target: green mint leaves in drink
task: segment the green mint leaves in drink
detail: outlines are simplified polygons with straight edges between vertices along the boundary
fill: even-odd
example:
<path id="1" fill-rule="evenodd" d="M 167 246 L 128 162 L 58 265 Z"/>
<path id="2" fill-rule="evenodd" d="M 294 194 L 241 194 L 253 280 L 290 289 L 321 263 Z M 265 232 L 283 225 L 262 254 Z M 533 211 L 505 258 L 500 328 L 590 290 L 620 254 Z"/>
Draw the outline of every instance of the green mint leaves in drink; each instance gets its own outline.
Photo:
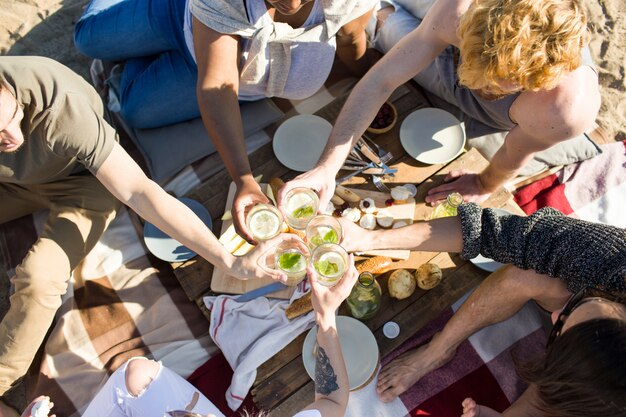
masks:
<path id="1" fill-rule="evenodd" d="M 294 218 L 304 218 L 311 217 L 314 213 L 314 209 L 311 205 L 307 205 L 294 210 L 292 214 Z"/>
<path id="2" fill-rule="evenodd" d="M 339 241 L 337 234 L 334 229 L 331 229 L 324 235 L 323 240 L 324 242 L 329 243 L 338 243 Z"/>
<path id="3" fill-rule="evenodd" d="M 316 262 L 315 265 L 314 265 L 317 271 L 317 272 L 325 276 L 331 276 L 336 275 L 339 271 L 339 266 L 335 263 L 331 262 L 327 260 L 323 260 Z"/>
<path id="4" fill-rule="evenodd" d="M 295 266 L 299 264 L 303 255 L 299 253 L 289 253 L 287 252 L 280 255 L 279 260 L 279 265 L 282 270 L 289 271 L 293 270 Z"/>

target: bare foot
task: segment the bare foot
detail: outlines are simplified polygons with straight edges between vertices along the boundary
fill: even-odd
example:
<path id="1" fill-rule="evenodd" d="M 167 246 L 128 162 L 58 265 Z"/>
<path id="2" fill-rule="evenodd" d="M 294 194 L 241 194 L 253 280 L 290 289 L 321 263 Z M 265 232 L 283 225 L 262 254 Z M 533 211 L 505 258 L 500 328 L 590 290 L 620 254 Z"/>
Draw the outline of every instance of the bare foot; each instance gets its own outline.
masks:
<path id="1" fill-rule="evenodd" d="M 20 415 L 15 409 L 7 405 L 1 400 L 0 401 L 0 417 L 19 417 Z"/>
<path id="2" fill-rule="evenodd" d="M 412 386 L 426 374 L 448 363 L 454 356 L 456 349 L 452 349 L 444 350 L 432 347 L 432 341 L 427 344 L 403 354 L 384 367 L 379 376 L 377 386 L 377 391 L 380 398 L 383 402 L 389 402 Z"/>
<path id="3" fill-rule="evenodd" d="M 462 402 L 463 412 L 462 417 L 504 417 L 500 413 L 490 408 L 485 406 L 479 405 L 471 398 L 467 398 Z"/>

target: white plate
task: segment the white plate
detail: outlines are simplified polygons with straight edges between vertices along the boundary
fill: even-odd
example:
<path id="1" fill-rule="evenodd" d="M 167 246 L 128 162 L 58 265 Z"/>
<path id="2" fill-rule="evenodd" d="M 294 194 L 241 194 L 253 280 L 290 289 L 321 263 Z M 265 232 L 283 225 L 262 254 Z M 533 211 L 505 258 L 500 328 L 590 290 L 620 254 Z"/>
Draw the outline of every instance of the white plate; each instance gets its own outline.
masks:
<path id="1" fill-rule="evenodd" d="M 308 171 L 313 168 L 319 159 L 326 144 L 333 126 L 326 120 L 318 116 L 312 115 L 298 115 L 288 119 L 279 126 L 274 135 L 273 144 L 273 148 L 275 155 L 280 162 L 287 167 L 293 170 L 303 172 Z"/>
<path id="2" fill-rule="evenodd" d="M 451 113 L 435 108 L 424 108 L 416 111 L 407 116 L 400 127 L 400 140 L 406 152 L 418 161 L 428 164 L 437 164 L 449 162 L 457 157 L 463 150 L 465 143 L 465 133 L 462 125 Z"/>
<path id="3" fill-rule="evenodd" d="M 493 272 L 497 270 L 505 264 L 501 263 L 485 257 L 479 254 L 478 256 L 469 260 L 479 268 L 488 272 Z"/>
<path id="4" fill-rule="evenodd" d="M 350 390 L 355 390 L 360 388 L 368 382 L 378 367 L 379 359 L 379 352 L 375 337 L 366 325 L 359 321 L 351 317 L 345 316 L 337 316 L 337 326 L 340 343 L 348 374 Z M 318 327 L 314 326 L 307 335 L 303 344 L 302 353 L 303 362 L 306 370 L 311 379 L 315 380 L 315 372 L 316 356 L 312 355 L 316 340 Z"/>
<path id="5" fill-rule="evenodd" d="M 485 257 L 479 254 L 478 256 L 469 260 L 479 268 L 488 272 L 493 272 L 497 270 L 505 264 L 493 260 L 493 259 Z M 499 216 L 509 215 L 513 214 L 502 208 L 493 208 L 492 210 Z"/>
<path id="6" fill-rule="evenodd" d="M 146 222 L 144 226 L 144 241 L 150 252 L 160 259 L 169 262 L 181 262 L 190 259 L 197 254 L 174 239 L 167 235 L 151 223 Z M 211 229 L 212 225 L 211 215 L 205 207 L 197 201 L 187 198 L 180 198 L 178 199 L 186 205 Z"/>

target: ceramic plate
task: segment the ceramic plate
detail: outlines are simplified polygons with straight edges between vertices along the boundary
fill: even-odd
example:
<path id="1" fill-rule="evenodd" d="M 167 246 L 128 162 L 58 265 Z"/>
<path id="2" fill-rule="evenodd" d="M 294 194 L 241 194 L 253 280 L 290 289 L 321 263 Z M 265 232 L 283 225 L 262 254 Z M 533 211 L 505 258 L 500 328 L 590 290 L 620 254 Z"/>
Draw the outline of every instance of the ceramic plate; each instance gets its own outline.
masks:
<path id="1" fill-rule="evenodd" d="M 293 170 L 303 172 L 312 169 L 317 162 L 328 140 L 332 127 L 328 121 L 318 116 L 312 115 L 298 115 L 288 119 L 279 126 L 274 135 L 273 144 L 273 148 L 275 155 L 280 162 L 287 167 Z"/>
<path id="2" fill-rule="evenodd" d="M 493 272 L 497 270 L 505 264 L 501 263 L 493 260 L 493 259 L 485 257 L 479 254 L 478 256 L 469 260 L 479 268 L 488 272 Z M 510 215 L 511 213 L 503 209 L 499 208 L 493 208 L 492 210 L 499 216 Z"/>
<path id="3" fill-rule="evenodd" d="M 190 259 L 196 255 L 196 253 L 184 246 L 174 239 L 164 233 L 151 223 L 146 222 L 144 228 L 144 240 L 147 247 L 152 254 L 161 259 L 168 262 L 181 262 Z M 207 226 L 210 230 L 212 226 L 212 221 L 211 216 L 207 209 L 197 201 L 187 198 L 179 198 L 179 200 L 189 207 Z"/>
<path id="4" fill-rule="evenodd" d="M 351 317 L 345 316 L 337 316 L 337 326 L 340 343 L 348 374 L 350 390 L 355 390 L 360 388 L 368 383 L 376 370 L 379 362 L 379 352 L 375 337 L 366 325 L 359 321 Z M 317 326 L 314 326 L 307 335 L 303 344 L 302 353 L 303 362 L 306 370 L 310 377 L 314 380 L 316 358 L 313 354 L 317 333 Z"/>
<path id="5" fill-rule="evenodd" d="M 400 140 L 406 152 L 418 161 L 428 164 L 439 164 L 448 162 L 456 158 L 463 150 L 465 143 L 465 134 L 463 125 L 451 114 L 443 110 L 435 108 L 424 108 L 416 111 L 407 116 L 400 127 Z"/>

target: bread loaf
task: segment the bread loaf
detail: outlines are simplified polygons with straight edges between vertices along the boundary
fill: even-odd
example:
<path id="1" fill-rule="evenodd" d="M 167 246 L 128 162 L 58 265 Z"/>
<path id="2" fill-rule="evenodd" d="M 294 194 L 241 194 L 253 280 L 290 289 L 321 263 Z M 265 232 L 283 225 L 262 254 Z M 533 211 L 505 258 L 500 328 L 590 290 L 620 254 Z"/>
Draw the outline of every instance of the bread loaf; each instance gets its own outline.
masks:
<path id="1" fill-rule="evenodd" d="M 309 312 L 312 311 L 313 308 L 311 300 L 311 292 L 308 292 L 290 304 L 287 308 L 285 312 L 288 319 L 293 319 Z"/>
<path id="2" fill-rule="evenodd" d="M 391 265 L 394 261 L 390 258 L 385 256 L 376 256 L 362 262 L 357 266 L 357 270 L 359 274 L 366 271 L 371 273 L 375 275 L 381 274 L 389 270 Z"/>
<path id="3" fill-rule="evenodd" d="M 421 289 L 428 290 L 432 289 L 440 283 L 442 279 L 442 272 L 438 265 L 430 263 L 427 263 L 422 265 L 416 270 L 415 275 L 416 280 L 418 285 Z"/>
<path id="4" fill-rule="evenodd" d="M 354 204 L 358 203 L 361 199 L 357 194 L 350 190 L 342 186 L 338 185 L 335 189 L 335 194 L 337 195 L 344 200 L 349 203 L 354 203 Z"/>
<path id="5" fill-rule="evenodd" d="M 270 179 L 268 184 L 270 186 L 274 196 L 278 196 L 278 193 L 281 188 L 285 185 L 285 182 L 280 178 L 275 177 L 271 179 Z"/>

